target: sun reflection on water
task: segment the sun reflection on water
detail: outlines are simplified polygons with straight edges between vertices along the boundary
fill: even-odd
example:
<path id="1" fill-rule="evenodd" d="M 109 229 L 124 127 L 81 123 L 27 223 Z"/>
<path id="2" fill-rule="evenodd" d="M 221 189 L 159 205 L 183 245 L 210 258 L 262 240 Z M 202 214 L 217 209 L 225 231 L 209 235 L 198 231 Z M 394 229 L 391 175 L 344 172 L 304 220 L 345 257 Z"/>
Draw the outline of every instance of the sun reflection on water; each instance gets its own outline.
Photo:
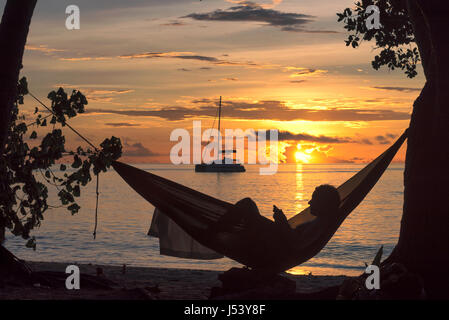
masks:
<path id="1" fill-rule="evenodd" d="M 304 191 L 303 176 L 303 164 L 297 162 L 296 167 L 296 175 L 295 179 L 296 181 L 295 204 L 295 214 L 299 213 L 303 208 Z"/>
<path id="2" fill-rule="evenodd" d="M 294 267 L 290 269 L 285 272 L 292 275 L 311 275 L 312 273 L 311 271 L 302 269 L 301 267 Z"/>

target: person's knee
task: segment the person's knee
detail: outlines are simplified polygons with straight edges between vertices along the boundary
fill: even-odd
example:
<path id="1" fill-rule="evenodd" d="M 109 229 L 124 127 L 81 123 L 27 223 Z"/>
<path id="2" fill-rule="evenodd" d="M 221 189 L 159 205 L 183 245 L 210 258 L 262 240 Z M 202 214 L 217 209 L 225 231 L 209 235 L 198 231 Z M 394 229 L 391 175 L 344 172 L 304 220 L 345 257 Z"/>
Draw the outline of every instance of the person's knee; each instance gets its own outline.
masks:
<path id="1" fill-rule="evenodd" d="M 247 206 L 250 205 L 254 205 L 255 203 L 251 198 L 247 197 L 245 198 L 244 198 L 240 200 L 235 204 L 238 205 L 243 205 Z"/>

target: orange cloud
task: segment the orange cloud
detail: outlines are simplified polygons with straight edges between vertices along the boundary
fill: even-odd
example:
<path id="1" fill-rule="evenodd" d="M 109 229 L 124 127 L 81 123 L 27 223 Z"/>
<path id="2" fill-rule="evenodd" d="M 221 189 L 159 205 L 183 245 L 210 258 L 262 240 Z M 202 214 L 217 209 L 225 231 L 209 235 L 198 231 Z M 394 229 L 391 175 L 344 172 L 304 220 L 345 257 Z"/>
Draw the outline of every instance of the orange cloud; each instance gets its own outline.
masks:
<path id="1" fill-rule="evenodd" d="M 327 70 L 316 69 L 308 68 L 294 68 L 293 70 L 297 71 L 289 76 L 293 78 L 308 76 L 313 76 L 327 73 Z M 287 68 L 291 68 L 293 67 L 289 67 Z"/>
<path id="2" fill-rule="evenodd" d="M 258 3 L 256 4 L 265 9 L 269 9 L 273 8 L 282 3 L 283 0 L 271 0 L 271 3 L 262 3 L 256 2 Z M 237 4 L 244 4 L 248 3 L 248 1 L 236 0 L 227 0 L 225 1 L 230 3 Z"/>
<path id="3" fill-rule="evenodd" d="M 64 61 L 73 61 L 71 62 L 80 61 L 98 61 L 111 60 L 114 58 L 110 57 L 80 57 L 78 58 L 59 58 L 59 60 Z"/>

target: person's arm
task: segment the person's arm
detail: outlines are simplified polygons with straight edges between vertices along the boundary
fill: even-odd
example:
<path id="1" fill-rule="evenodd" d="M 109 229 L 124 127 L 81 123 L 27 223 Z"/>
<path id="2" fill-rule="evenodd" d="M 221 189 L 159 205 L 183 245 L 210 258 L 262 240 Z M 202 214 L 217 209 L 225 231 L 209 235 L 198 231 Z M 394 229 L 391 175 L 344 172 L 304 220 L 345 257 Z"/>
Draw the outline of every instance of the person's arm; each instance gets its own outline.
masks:
<path id="1" fill-rule="evenodd" d="M 273 217 L 275 221 L 275 223 L 282 225 L 285 225 L 289 227 L 288 221 L 285 215 L 282 210 L 273 205 Z"/>

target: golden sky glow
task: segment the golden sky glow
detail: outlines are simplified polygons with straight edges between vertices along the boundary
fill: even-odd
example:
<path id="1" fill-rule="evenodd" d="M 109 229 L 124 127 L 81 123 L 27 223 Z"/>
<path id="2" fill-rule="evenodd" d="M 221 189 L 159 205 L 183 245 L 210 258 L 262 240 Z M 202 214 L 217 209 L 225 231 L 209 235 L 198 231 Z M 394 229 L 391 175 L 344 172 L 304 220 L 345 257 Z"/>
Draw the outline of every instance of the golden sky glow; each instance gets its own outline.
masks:
<path id="1" fill-rule="evenodd" d="M 367 162 L 377 156 L 401 134 L 408 124 L 413 102 L 424 83 L 422 75 L 410 81 L 399 71 L 373 70 L 370 65 L 374 52 L 371 43 L 365 43 L 357 50 L 344 46 L 345 30 L 336 20 L 336 13 L 353 5 L 353 0 L 297 1 L 267 0 L 251 4 L 235 0 L 193 1 L 189 0 L 143 1 L 78 1 L 81 12 L 81 30 L 66 31 L 64 17 L 65 3 L 38 1 L 26 50 L 22 74 L 28 77 L 30 90 L 44 100 L 49 91 L 62 86 L 68 90 L 78 89 L 88 97 L 87 112 L 70 123 L 96 143 L 112 135 L 120 137 L 125 147 L 124 160 L 130 162 L 169 162 L 169 151 L 175 143 L 170 141 L 170 133 L 177 128 L 192 129 L 192 120 L 201 120 L 204 130 L 212 126 L 219 96 L 223 96 L 223 111 L 222 128 L 259 129 L 280 129 L 281 162 L 325 163 Z M 306 15 L 288 28 L 276 24 L 276 20 L 235 20 L 234 13 L 249 10 L 257 3 L 264 10 L 269 10 L 277 18 L 282 19 L 285 12 Z M 22 112 L 30 118 L 35 105 L 28 97 Z M 73 146 L 83 143 L 67 131 L 68 140 Z M 214 17 L 217 9 L 224 11 L 227 21 Z M 405 156 L 404 146 L 395 161 L 402 161 Z"/>

